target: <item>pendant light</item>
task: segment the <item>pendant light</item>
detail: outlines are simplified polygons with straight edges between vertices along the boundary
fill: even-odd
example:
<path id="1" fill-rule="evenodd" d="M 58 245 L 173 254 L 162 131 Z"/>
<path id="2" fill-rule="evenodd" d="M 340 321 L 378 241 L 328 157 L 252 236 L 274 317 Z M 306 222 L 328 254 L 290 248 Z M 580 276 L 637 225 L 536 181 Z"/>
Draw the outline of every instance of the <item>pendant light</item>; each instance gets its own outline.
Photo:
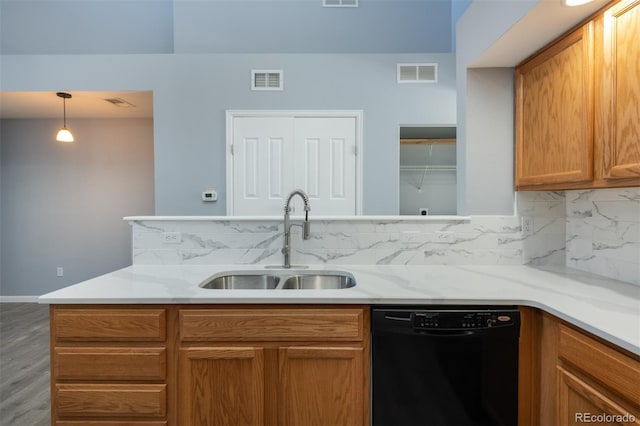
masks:
<path id="1" fill-rule="evenodd" d="M 74 138 L 70 131 L 66 127 L 66 99 L 72 98 L 71 94 L 63 92 L 58 92 L 55 94 L 63 99 L 63 127 L 57 132 L 56 140 L 62 142 L 74 142 Z"/>

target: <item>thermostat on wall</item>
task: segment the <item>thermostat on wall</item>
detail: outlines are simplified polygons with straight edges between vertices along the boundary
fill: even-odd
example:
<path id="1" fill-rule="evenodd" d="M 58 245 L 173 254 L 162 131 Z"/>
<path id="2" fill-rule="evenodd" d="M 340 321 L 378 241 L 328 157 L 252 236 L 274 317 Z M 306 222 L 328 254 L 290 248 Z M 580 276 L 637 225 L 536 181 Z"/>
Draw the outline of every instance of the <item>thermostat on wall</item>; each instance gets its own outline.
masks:
<path id="1" fill-rule="evenodd" d="M 206 190 L 202 192 L 202 200 L 207 202 L 212 201 L 217 201 L 218 197 L 216 189 L 211 187 Z"/>

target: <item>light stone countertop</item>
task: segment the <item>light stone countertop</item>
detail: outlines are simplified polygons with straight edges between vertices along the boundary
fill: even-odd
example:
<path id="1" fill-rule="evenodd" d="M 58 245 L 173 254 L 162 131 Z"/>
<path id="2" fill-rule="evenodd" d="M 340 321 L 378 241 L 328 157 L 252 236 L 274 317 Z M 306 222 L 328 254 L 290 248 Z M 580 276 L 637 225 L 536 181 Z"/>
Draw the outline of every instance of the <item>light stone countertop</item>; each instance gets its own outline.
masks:
<path id="1" fill-rule="evenodd" d="M 40 296 L 39 303 L 50 304 L 229 304 L 235 303 L 256 304 L 405 304 L 419 305 L 444 304 L 478 304 L 521 305 L 539 308 L 580 327 L 608 341 L 640 356 L 640 287 L 565 268 L 539 268 L 527 266 L 402 266 L 378 265 L 312 265 L 308 270 L 332 270 L 350 272 L 358 283 L 354 288 L 335 290 L 224 290 L 203 289 L 197 286 L 213 274 L 229 271 L 264 271 L 277 274 L 294 272 L 275 269 L 266 270 L 262 265 L 145 266 L 134 265 Z"/>

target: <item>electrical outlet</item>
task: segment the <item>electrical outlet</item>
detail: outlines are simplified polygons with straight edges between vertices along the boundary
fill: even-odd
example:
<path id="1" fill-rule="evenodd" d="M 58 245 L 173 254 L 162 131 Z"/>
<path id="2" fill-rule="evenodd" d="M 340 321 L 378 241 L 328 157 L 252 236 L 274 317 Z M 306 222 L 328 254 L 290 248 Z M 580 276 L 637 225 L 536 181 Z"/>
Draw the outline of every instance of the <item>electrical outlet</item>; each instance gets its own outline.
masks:
<path id="1" fill-rule="evenodd" d="M 428 208 L 419 208 L 419 215 L 421 215 L 425 216 L 429 214 L 428 212 Z"/>
<path id="2" fill-rule="evenodd" d="M 523 236 L 529 236 L 533 234 L 534 225 L 534 221 L 533 217 L 529 216 L 525 216 L 521 217 L 521 227 Z"/>
<path id="3" fill-rule="evenodd" d="M 64 275 L 64 271 L 63 267 L 57 267 L 56 270 L 56 276 L 59 277 L 63 277 Z"/>
<path id="4" fill-rule="evenodd" d="M 182 237 L 180 232 L 163 232 L 162 236 L 164 244 L 178 244 L 182 242 Z"/>

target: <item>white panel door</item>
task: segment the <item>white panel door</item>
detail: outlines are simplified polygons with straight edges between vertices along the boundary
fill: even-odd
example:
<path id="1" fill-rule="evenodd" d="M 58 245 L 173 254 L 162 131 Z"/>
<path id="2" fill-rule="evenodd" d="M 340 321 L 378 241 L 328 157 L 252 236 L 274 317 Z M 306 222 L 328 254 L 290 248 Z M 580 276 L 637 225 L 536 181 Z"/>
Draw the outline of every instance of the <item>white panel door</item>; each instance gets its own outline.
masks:
<path id="1" fill-rule="evenodd" d="M 294 127 L 293 117 L 234 117 L 233 125 L 233 214 L 245 216 L 280 215 L 283 211 L 285 198 L 293 187 L 293 180 L 294 172 L 290 168 L 293 162 Z"/>
<path id="2" fill-rule="evenodd" d="M 357 119 L 353 116 L 343 117 L 280 115 L 269 116 L 261 112 L 260 116 L 245 116 L 233 117 L 231 166 L 233 170 L 232 183 L 229 187 L 232 192 L 231 214 L 241 216 L 282 215 L 286 196 L 294 189 L 301 188 L 310 196 L 312 215 L 356 215 L 356 200 L 357 172 L 356 149 Z M 295 197 L 292 205 L 294 215 L 302 215 L 303 211 L 300 199 Z"/>
<path id="3" fill-rule="evenodd" d="M 312 215 L 356 215 L 356 120 L 352 117 L 297 117 L 295 121 L 294 166 L 294 184 L 307 192 L 311 201 Z M 297 211 L 300 211 L 300 202 L 296 200 Z"/>

